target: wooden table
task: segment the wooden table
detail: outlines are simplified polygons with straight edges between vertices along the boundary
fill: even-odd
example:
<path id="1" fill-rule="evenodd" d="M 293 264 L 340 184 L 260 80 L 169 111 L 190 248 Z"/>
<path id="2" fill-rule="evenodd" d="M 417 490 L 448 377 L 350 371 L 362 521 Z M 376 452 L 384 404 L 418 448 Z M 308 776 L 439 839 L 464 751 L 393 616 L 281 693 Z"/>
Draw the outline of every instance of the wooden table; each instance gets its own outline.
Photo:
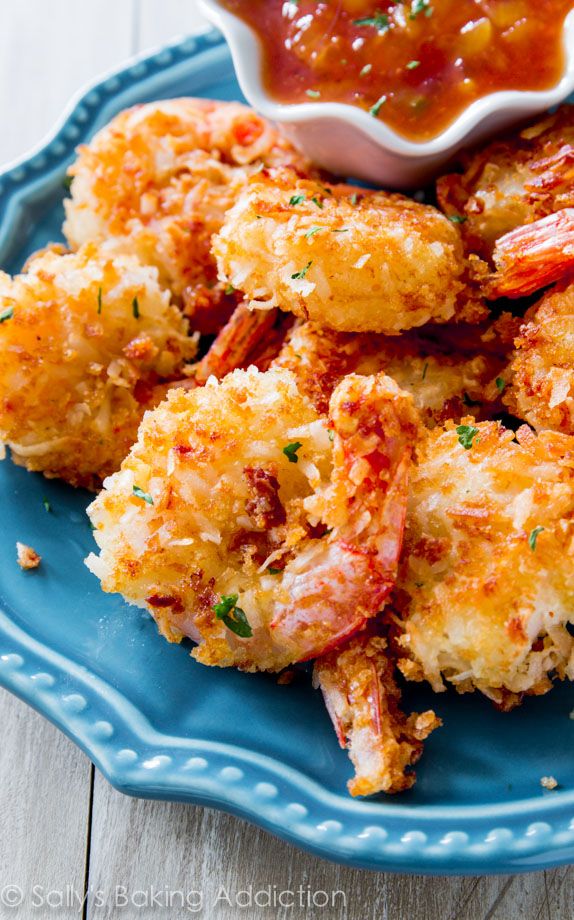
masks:
<path id="1" fill-rule="evenodd" d="M 85 917 L 91 920 L 147 918 L 177 920 L 195 915 L 207 918 L 339 918 L 350 920 L 554 920 L 574 918 L 574 871 L 566 869 L 516 876 L 440 879 L 379 874 L 339 867 L 303 853 L 234 818 L 199 807 L 131 800 L 115 792 L 87 760 L 63 735 L 21 703 L 0 690 L 0 722 L 3 740 L 0 749 L 0 900 L 5 885 L 21 887 L 26 902 L 18 909 L 0 905 L 0 918 Z M 193 0 L 0 0 L 0 165 L 12 159 L 39 141 L 61 111 L 69 96 L 84 82 L 135 53 L 203 24 Z M 234 903 L 237 892 L 251 885 L 254 892 L 275 886 L 277 891 L 342 891 L 337 908 L 240 908 Z M 178 894 L 167 895 L 178 890 L 201 893 L 202 910 L 180 909 Z M 199 895 L 190 895 L 190 907 L 199 905 Z M 77 907 L 85 892 L 89 894 L 84 908 Z"/>

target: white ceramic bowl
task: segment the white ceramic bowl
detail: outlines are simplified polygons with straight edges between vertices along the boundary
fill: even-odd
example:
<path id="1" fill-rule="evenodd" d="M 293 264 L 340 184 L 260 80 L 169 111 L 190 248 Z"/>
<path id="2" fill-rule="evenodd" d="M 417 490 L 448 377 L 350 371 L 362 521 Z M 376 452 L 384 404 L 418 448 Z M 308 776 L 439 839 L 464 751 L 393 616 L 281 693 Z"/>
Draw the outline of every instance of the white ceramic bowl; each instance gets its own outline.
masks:
<path id="1" fill-rule="evenodd" d="M 360 179 L 390 188 L 416 187 L 431 178 L 460 148 L 484 139 L 498 131 L 561 102 L 574 90 L 574 9 L 565 20 L 564 36 L 566 66 L 562 78 L 554 88 L 546 91 L 502 91 L 485 96 L 471 103 L 445 131 L 429 141 L 418 143 L 402 138 L 383 122 L 372 117 L 364 110 L 343 103 L 319 102 L 284 105 L 274 101 L 265 90 L 262 81 L 262 50 L 256 33 L 238 17 L 227 10 L 219 0 L 200 0 L 200 5 L 207 18 L 222 31 L 229 45 L 239 83 L 248 102 L 264 116 L 280 124 L 296 145 L 317 164 L 336 174 Z"/>

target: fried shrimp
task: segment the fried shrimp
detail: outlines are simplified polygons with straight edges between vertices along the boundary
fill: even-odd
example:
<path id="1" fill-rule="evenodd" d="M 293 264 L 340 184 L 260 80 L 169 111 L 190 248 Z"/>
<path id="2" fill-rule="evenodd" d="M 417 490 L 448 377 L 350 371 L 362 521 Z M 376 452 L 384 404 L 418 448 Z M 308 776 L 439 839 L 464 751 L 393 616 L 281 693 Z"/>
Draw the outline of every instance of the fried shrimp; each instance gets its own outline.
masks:
<path id="1" fill-rule="evenodd" d="M 460 427 L 449 422 L 444 430 L 429 431 L 420 444 L 412 476 L 404 548 L 395 601 L 401 633 L 399 643 L 406 657 L 398 665 L 408 679 L 427 679 L 437 693 L 445 688 L 444 680 L 454 684 L 461 693 L 477 688 L 505 709 L 517 704 L 523 694 L 542 694 L 550 689 L 552 676 L 574 678 L 574 641 L 566 625 L 574 620 L 574 438 L 552 432 L 534 433 L 524 425 L 516 435 L 495 422 L 476 423 L 469 416 Z"/>
<path id="2" fill-rule="evenodd" d="M 274 170 L 254 176 L 227 214 L 224 226 L 213 242 L 221 279 L 244 292 L 252 308 L 280 308 L 335 330 L 395 334 L 430 321 L 444 322 L 456 316 L 478 321 L 485 312 L 466 290 L 463 281 L 465 266 L 458 229 L 435 209 L 397 195 L 296 178 L 292 171 Z"/>
<path id="3" fill-rule="evenodd" d="M 513 413 L 526 421 L 537 430 L 550 429 L 574 436 L 574 283 L 553 290 L 548 293 L 525 314 L 524 321 L 516 341 L 516 349 L 509 366 L 510 385 L 505 389 L 503 400 Z"/>
<path id="4" fill-rule="evenodd" d="M 462 349 L 457 353 L 441 349 L 441 326 L 433 337 L 429 331 L 408 333 L 399 337 L 379 335 L 339 333 L 323 329 L 310 321 L 295 326 L 272 366 L 288 368 L 296 376 L 299 387 L 322 413 L 326 410 L 333 388 L 349 373 L 368 375 L 384 372 L 413 397 L 414 404 L 426 424 L 431 427 L 452 418 L 460 418 L 468 413 L 469 406 L 487 418 L 500 409 L 499 394 L 494 381 L 504 365 L 504 358 L 488 351 L 488 345 L 483 345 L 483 354 L 477 354 L 482 345 L 480 334 L 488 335 L 488 330 L 474 333 L 474 354 Z M 455 340 L 459 327 L 452 330 Z"/>
<path id="5" fill-rule="evenodd" d="M 264 166 L 292 166 L 305 173 L 309 164 L 270 123 L 242 104 L 183 98 L 144 104 L 121 112 L 86 145 L 79 148 L 79 158 L 69 171 L 72 178 L 71 199 L 66 202 L 65 236 L 74 249 L 89 240 L 109 240 L 117 250 L 137 255 L 145 263 L 158 267 L 161 283 L 169 285 L 174 295 L 183 300 L 189 314 L 199 313 L 209 328 L 209 305 L 226 320 L 235 302 L 228 309 L 223 288 L 215 286 L 216 266 L 211 253 L 211 236 L 220 229 L 226 210 L 231 206 L 250 175 Z"/>
<path id="6" fill-rule="evenodd" d="M 58 476 L 77 486 L 97 487 L 101 479 L 118 469 L 136 436 L 144 410 L 157 402 L 153 390 L 159 380 L 182 375 L 185 360 L 194 356 L 196 341 L 187 335 L 187 323 L 158 284 L 156 269 L 142 266 L 134 257 L 112 256 L 89 243 L 74 255 L 45 250 L 27 262 L 26 272 L 13 278 L 0 273 L 0 439 L 11 448 L 13 460 L 33 471 L 42 471 L 49 476 Z"/>
<path id="7" fill-rule="evenodd" d="M 165 638 L 177 642 L 187 635 L 200 643 L 193 657 L 207 665 L 236 666 L 244 670 L 280 670 L 288 664 L 327 652 L 359 629 L 380 610 L 393 585 L 402 539 L 411 444 L 415 442 L 418 420 L 409 396 L 383 375 L 367 378 L 351 375 L 333 392 L 329 416 L 321 416 L 297 387 L 294 377 L 286 370 L 259 371 L 253 368 L 231 372 L 220 384 L 212 377 L 202 389 L 172 391 L 165 402 L 145 416 L 131 454 L 88 509 L 101 555 L 88 557 L 88 567 L 100 578 L 104 591 L 121 593 L 130 602 L 150 610 Z"/>
<path id="8" fill-rule="evenodd" d="M 361 634 L 350 639 L 345 646 L 317 660 L 314 669 L 314 681 L 321 689 L 341 747 L 347 748 L 355 770 L 355 776 L 347 785 L 352 796 L 372 795 L 379 792 L 396 793 L 412 787 L 417 776 L 410 769 L 422 755 L 424 739 L 441 723 L 432 710 L 405 716 L 400 707 L 401 694 L 394 678 L 394 665 L 387 648 L 386 639 L 375 635 Z"/>
<path id="9" fill-rule="evenodd" d="M 464 171 L 460 174 L 450 174 L 438 179 L 437 190 L 439 205 L 449 216 L 462 219 L 461 228 L 467 249 L 487 259 L 491 256 L 496 240 L 520 226 L 574 205 L 574 107 L 565 105 L 552 115 L 548 115 L 516 134 L 493 142 L 482 149 L 463 158 Z"/>

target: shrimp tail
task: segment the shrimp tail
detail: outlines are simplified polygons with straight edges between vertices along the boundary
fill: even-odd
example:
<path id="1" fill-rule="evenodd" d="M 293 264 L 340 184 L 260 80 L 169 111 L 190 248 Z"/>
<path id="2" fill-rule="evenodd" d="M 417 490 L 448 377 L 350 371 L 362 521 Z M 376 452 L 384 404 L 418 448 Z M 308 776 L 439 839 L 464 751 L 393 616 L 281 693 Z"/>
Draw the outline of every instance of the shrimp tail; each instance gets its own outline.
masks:
<path id="1" fill-rule="evenodd" d="M 352 796 L 365 796 L 380 792 L 395 793 L 408 789 L 415 783 L 416 775 L 410 769 L 422 756 L 424 739 L 442 723 L 432 710 L 406 716 L 400 708 L 401 693 L 394 679 L 394 668 L 385 639 L 379 636 L 363 633 L 352 638 L 344 647 L 317 660 L 314 669 L 314 682 L 321 690 L 341 747 L 347 748 L 356 773 L 347 785 Z"/>
<path id="2" fill-rule="evenodd" d="M 486 296 L 490 299 L 501 297 L 517 298 L 528 295 L 559 280 L 574 269 L 574 208 L 565 208 L 550 215 L 520 227 L 500 237 L 496 243 L 493 255 L 496 271 L 486 282 Z"/>
<path id="3" fill-rule="evenodd" d="M 412 397 L 404 392 L 387 376 L 379 374 L 372 377 L 349 375 L 335 388 L 330 405 L 330 424 L 333 434 L 333 471 L 330 485 L 322 499 L 322 522 L 331 532 L 317 540 L 303 559 L 289 566 L 281 583 L 287 599 L 277 607 L 271 626 L 277 642 L 301 650 L 297 660 L 312 659 L 335 648 L 361 628 L 382 609 L 395 583 L 397 567 L 402 544 L 408 493 L 408 476 L 412 450 L 418 430 L 418 415 L 412 404 Z"/>
<path id="4" fill-rule="evenodd" d="M 198 385 L 203 385 L 211 375 L 220 380 L 228 373 L 238 368 L 245 367 L 252 352 L 270 333 L 277 319 L 278 310 L 250 310 L 244 300 L 236 308 L 227 323 L 221 330 L 206 354 L 196 365 L 195 380 Z"/>

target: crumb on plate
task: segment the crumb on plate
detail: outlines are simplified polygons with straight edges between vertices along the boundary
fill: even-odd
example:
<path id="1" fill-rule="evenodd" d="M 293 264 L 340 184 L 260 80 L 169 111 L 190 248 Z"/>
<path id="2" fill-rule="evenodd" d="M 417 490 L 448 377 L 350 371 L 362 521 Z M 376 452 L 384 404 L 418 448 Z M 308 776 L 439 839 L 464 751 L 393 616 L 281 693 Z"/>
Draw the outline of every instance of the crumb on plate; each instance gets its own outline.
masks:
<path id="1" fill-rule="evenodd" d="M 20 542 L 16 542 L 17 554 L 17 561 L 19 565 L 23 570 L 27 570 L 36 568 L 40 565 L 41 557 L 33 548 Z"/>
<path id="2" fill-rule="evenodd" d="M 556 779 L 552 776 L 544 776 L 540 778 L 540 783 L 542 787 L 548 790 L 553 790 L 558 787 L 558 783 Z"/>

